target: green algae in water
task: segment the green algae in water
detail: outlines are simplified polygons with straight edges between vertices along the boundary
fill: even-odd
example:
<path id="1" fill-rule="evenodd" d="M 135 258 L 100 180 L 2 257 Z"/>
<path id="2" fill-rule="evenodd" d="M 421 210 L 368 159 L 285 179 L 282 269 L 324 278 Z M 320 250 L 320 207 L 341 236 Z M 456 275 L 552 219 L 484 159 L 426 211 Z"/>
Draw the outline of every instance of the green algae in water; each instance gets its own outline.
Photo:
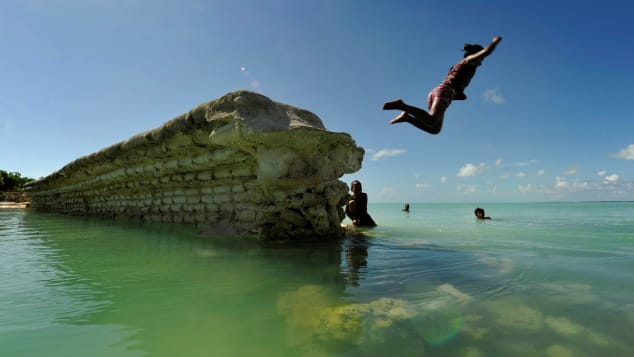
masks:
<path id="1" fill-rule="evenodd" d="M 111 356 L 306 355 L 365 356 L 410 355 L 526 356 L 543 355 L 634 355 L 630 334 L 634 321 L 634 280 L 631 272 L 634 268 L 634 203 L 494 204 L 485 206 L 493 221 L 475 222 L 471 205 L 412 205 L 407 217 L 400 211 L 402 205 L 370 205 L 369 210 L 379 225 L 363 237 L 327 244 L 305 244 L 289 246 L 268 246 L 248 241 L 222 240 L 198 235 L 195 230 L 182 226 L 115 222 L 42 214 L 26 210 L 0 210 L 0 356 Z"/>

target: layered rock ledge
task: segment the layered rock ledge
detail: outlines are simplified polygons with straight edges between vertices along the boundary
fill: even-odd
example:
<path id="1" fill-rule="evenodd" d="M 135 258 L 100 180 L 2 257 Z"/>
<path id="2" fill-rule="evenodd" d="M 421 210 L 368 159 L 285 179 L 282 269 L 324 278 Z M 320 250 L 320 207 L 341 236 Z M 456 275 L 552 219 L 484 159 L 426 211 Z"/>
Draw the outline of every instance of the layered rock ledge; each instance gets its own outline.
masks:
<path id="1" fill-rule="evenodd" d="M 31 183 L 27 189 L 34 209 L 80 215 L 129 218 L 150 221 L 195 224 L 211 235 L 240 235 L 255 236 L 265 240 L 309 240 L 342 236 L 343 206 L 348 195 L 348 186 L 338 179 L 344 174 L 360 170 L 364 152 L 348 134 L 331 132 L 325 129 L 321 120 L 311 112 L 273 101 L 262 95 L 246 91 L 236 91 L 201 105 L 169 121 L 159 128 L 139 134 L 127 140 L 71 162 L 53 174 Z"/>

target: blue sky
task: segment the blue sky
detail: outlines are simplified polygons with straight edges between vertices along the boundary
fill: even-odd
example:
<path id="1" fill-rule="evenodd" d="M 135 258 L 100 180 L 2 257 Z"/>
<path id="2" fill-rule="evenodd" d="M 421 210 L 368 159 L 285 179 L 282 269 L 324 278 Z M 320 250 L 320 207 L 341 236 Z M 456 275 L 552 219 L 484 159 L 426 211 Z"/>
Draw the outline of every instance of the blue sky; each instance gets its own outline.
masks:
<path id="1" fill-rule="evenodd" d="M 631 20 L 634 4 L 626 1 L 409 1 L 281 0 L 277 1 L 125 0 L 0 0 L 0 168 L 36 178 L 48 175 L 73 160 L 160 125 L 199 104 L 240 88 L 260 92 L 272 99 L 312 111 L 319 116 L 329 130 L 349 133 L 367 152 L 360 172 L 342 177 L 345 182 L 360 179 L 372 202 L 487 202 L 577 200 L 634 200 L 634 118 L 630 104 L 634 103 L 632 58 L 634 54 L 634 27 Z M 446 113 L 443 131 L 435 137 L 406 124 L 389 125 L 395 111 L 381 111 L 382 102 L 400 97 L 412 105 L 425 106 L 426 94 L 443 79 L 450 66 L 460 59 L 464 42 L 487 44 L 497 34 L 504 38 L 494 53 L 486 59 L 467 89 L 468 100 L 453 103 Z"/>

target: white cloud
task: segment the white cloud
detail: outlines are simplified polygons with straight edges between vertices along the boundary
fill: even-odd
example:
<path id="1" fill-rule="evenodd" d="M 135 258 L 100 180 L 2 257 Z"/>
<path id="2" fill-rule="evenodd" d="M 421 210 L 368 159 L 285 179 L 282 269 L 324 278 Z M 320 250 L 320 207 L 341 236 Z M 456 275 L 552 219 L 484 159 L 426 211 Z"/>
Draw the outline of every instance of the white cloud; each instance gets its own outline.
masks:
<path id="1" fill-rule="evenodd" d="M 430 184 L 426 183 L 417 183 L 416 186 L 417 189 L 423 189 L 430 188 L 431 186 Z"/>
<path id="2" fill-rule="evenodd" d="M 533 185 L 531 184 L 528 184 L 524 185 L 519 185 L 517 188 L 519 192 L 524 193 L 528 193 L 532 191 L 533 189 Z"/>
<path id="3" fill-rule="evenodd" d="M 540 176 L 544 176 L 545 174 L 546 173 L 544 169 L 541 169 L 537 171 L 537 175 Z"/>
<path id="4" fill-rule="evenodd" d="M 569 182 L 564 178 L 557 176 L 556 179 L 555 186 L 557 189 L 561 189 L 568 188 L 569 186 Z"/>
<path id="5" fill-rule="evenodd" d="M 371 156 L 370 160 L 375 161 L 381 160 L 381 159 L 389 157 L 397 156 L 406 153 L 406 150 L 402 149 L 382 149 L 375 153 Z"/>
<path id="6" fill-rule="evenodd" d="M 578 170 L 578 168 L 576 167 L 573 167 L 569 168 L 565 171 L 564 172 L 565 175 L 573 175 L 577 174 Z"/>
<path id="7" fill-rule="evenodd" d="M 446 176 L 444 176 L 440 178 L 441 183 L 443 184 L 447 183 L 448 179 Z"/>
<path id="8" fill-rule="evenodd" d="M 514 163 L 506 164 L 505 163 L 504 168 L 510 168 L 525 167 L 530 166 L 538 162 L 538 160 L 534 159 L 530 159 L 530 160 Z"/>
<path id="9" fill-rule="evenodd" d="M 597 172 L 597 175 L 602 177 L 606 175 L 608 173 L 604 170 L 601 170 Z"/>
<path id="10" fill-rule="evenodd" d="M 474 176 L 480 173 L 485 167 L 484 163 L 482 163 L 478 166 L 475 165 L 470 163 L 467 163 L 460 168 L 459 171 L 456 176 L 459 177 L 465 177 Z"/>
<path id="11" fill-rule="evenodd" d="M 504 96 L 500 93 L 499 94 L 497 89 L 488 89 L 483 92 L 483 97 L 485 102 L 490 102 L 494 104 L 501 104 L 505 102 L 505 100 Z"/>
<path id="12" fill-rule="evenodd" d="M 526 177 L 526 174 L 523 172 L 519 172 L 516 176 L 521 178 L 522 177 Z"/>
<path id="13" fill-rule="evenodd" d="M 495 166 L 498 167 L 500 166 L 502 161 L 501 159 L 497 159 L 495 162 Z"/>
<path id="14" fill-rule="evenodd" d="M 473 185 L 459 185 L 457 188 L 458 193 L 464 194 L 468 194 L 475 193 L 478 191 L 477 186 Z"/>
<path id="15" fill-rule="evenodd" d="M 619 175 L 615 174 L 610 174 L 612 175 L 604 176 L 605 183 L 617 182 L 619 179 Z"/>
<path id="16" fill-rule="evenodd" d="M 613 156 L 617 158 L 622 158 L 626 160 L 634 160 L 634 144 L 630 144 L 625 148 L 619 151 L 620 152 L 611 156 Z"/>
<path id="17" fill-rule="evenodd" d="M 386 186 L 382 188 L 381 188 L 377 195 L 376 196 L 378 197 L 372 199 L 374 200 L 383 201 L 388 201 L 394 199 L 397 192 L 394 187 Z"/>

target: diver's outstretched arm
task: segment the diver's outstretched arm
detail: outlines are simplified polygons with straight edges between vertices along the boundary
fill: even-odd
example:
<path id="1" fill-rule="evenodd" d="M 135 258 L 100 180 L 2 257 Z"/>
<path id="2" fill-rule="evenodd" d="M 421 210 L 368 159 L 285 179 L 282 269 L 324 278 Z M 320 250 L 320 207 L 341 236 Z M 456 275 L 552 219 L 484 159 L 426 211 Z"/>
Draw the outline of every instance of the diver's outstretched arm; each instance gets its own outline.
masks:
<path id="1" fill-rule="evenodd" d="M 483 49 L 480 51 L 476 53 L 466 57 L 463 61 L 465 63 L 473 62 L 482 60 L 489 55 L 494 51 L 498 44 L 502 39 L 500 36 L 496 36 L 489 45 L 488 45 Z"/>

